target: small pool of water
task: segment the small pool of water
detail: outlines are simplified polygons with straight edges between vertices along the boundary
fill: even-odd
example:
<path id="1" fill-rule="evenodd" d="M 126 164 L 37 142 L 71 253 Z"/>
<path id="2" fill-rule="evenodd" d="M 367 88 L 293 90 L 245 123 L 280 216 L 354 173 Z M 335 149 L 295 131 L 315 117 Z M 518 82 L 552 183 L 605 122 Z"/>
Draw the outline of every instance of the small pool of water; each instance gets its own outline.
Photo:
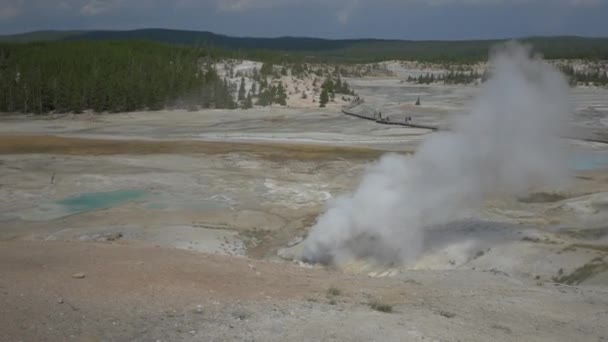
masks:
<path id="1" fill-rule="evenodd" d="M 608 168 L 608 153 L 590 153 L 584 154 L 576 155 L 573 160 L 573 167 L 578 171 L 588 171 L 606 168 Z"/>
<path id="2" fill-rule="evenodd" d="M 67 211 L 76 213 L 77 212 L 83 212 L 101 209 L 105 209 L 120 205 L 125 203 L 143 198 L 147 195 L 147 191 L 143 190 L 116 190 L 116 191 L 92 193 L 86 193 L 64 199 L 57 202 L 58 205 L 64 206 Z"/>
<path id="3" fill-rule="evenodd" d="M 42 203 L 34 207 L 17 213 L 17 216 L 24 220 L 33 221 L 46 221 L 102 209 L 107 209 L 141 199 L 147 196 L 148 192 L 144 190 L 115 190 L 117 191 L 84 193 L 56 201 L 50 202 Z"/>

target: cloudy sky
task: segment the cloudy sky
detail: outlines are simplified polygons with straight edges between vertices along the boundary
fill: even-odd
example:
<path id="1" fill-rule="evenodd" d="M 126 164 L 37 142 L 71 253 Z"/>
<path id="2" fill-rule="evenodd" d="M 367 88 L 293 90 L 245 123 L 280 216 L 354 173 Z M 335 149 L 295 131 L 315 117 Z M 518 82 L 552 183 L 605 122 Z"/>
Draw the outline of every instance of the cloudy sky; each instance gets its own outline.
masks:
<path id="1" fill-rule="evenodd" d="M 172 0 L 0 0 L 0 34 L 51 29 L 108 29 L 165 28 L 205 30 L 232 35 L 269 37 L 284 36 L 307 36 L 337 38 L 456 39 L 489 38 L 506 38 L 536 35 L 559 35 L 608 36 L 608 0 Z"/>

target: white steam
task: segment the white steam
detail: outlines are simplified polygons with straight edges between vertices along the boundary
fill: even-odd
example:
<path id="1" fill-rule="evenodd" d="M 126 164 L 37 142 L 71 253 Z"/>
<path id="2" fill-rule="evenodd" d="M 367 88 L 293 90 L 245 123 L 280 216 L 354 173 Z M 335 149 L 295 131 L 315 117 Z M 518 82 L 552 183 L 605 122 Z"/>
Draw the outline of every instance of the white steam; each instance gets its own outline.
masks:
<path id="1" fill-rule="evenodd" d="M 354 258 L 371 258 L 381 262 L 411 262 L 421 255 L 425 228 L 446 223 L 456 218 L 460 212 L 479 207 L 485 199 L 495 195 L 519 195 L 531 187 L 552 185 L 562 180 L 567 171 L 567 162 L 559 137 L 563 123 L 569 111 L 569 88 L 562 74 L 539 58 L 531 56 L 530 49 L 515 43 L 509 43 L 496 49 L 490 59 L 492 76 L 483 86 L 470 114 L 460 118 L 449 132 L 442 132 L 430 137 L 413 156 L 387 155 L 369 169 L 358 188 L 352 195 L 338 198 L 330 203 L 305 241 L 303 259 L 312 262 L 337 263 Z"/>

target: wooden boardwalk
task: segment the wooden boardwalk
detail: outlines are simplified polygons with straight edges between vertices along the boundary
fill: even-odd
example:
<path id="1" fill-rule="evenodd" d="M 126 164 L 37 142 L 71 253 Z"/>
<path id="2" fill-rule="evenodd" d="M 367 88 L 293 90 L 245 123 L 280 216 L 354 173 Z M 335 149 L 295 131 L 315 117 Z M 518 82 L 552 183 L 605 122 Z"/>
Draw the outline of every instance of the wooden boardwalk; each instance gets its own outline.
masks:
<path id="1" fill-rule="evenodd" d="M 414 128 L 426 129 L 434 131 L 447 130 L 446 128 L 440 128 L 436 126 L 417 124 L 409 122 L 392 121 L 385 118 L 378 118 L 373 113 L 355 112 L 353 109 L 361 105 L 364 101 L 357 101 L 352 104 L 343 108 L 342 111 L 344 114 L 386 125 L 395 125 Z M 585 132 L 580 131 L 576 132 L 572 132 L 569 134 L 564 134 L 561 138 L 580 140 L 591 142 L 603 143 L 608 144 L 608 136 L 605 137 L 601 135 L 590 132 Z"/>
<path id="2" fill-rule="evenodd" d="M 392 121 L 386 118 L 379 118 L 374 115 L 374 113 L 358 113 L 352 110 L 361 105 L 364 101 L 357 101 L 352 104 L 348 106 L 343 108 L 342 111 L 344 114 L 375 122 L 380 124 L 391 125 L 396 125 L 414 128 L 418 128 L 431 130 L 435 131 L 439 130 L 439 127 L 427 125 L 415 124 L 410 122 L 406 122 Z"/>

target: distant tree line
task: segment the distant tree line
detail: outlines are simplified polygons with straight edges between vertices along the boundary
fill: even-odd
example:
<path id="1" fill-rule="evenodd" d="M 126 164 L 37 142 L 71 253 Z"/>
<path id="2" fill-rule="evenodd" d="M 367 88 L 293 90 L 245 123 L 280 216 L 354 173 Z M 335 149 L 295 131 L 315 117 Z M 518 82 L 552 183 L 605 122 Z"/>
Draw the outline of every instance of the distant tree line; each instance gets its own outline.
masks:
<path id="1" fill-rule="evenodd" d="M 435 75 L 430 73 L 426 73 L 426 74 L 418 76 L 419 77 L 408 76 L 407 81 L 411 83 L 424 84 L 431 84 L 437 81 Z"/>
<path id="2" fill-rule="evenodd" d="M 485 82 L 490 74 L 486 71 L 481 74 L 474 70 L 466 71 L 459 70 L 437 75 L 430 73 L 423 74 L 416 77 L 408 75 L 407 82 L 419 84 L 430 84 L 434 83 L 455 84 L 469 84 L 478 81 Z M 572 86 L 581 85 L 589 85 L 604 86 L 608 85 L 608 72 L 599 67 L 591 68 L 587 70 L 577 70 L 570 64 L 559 65 L 559 69 L 567 76 Z"/>
<path id="3" fill-rule="evenodd" d="M 277 84 L 269 84 L 264 78 L 260 83 L 260 90 L 258 96 L 257 105 L 264 106 L 269 106 L 273 104 L 278 104 L 283 106 L 287 105 L 287 96 L 284 85 L 280 82 Z"/>
<path id="4" fill-rule="evenodd" d="M 314 65 L 306 55 L 257 50 L 225 50 L 212 47 L 190 47 L 138 41 L 62 41 L 30 43 L 0 43 L 0 112 L 56 113 L 92 111 L 99 112 L 116 112 L 170 108 L 250 108 L 255 104 L 265 106 L 274 104 L 287 105 L 286 87 L 280 81 L 281 77 L 305 78 L 315 75 L 325 80 L 321 86 L 319 101 L 322 107 L 335 98 L 336 94 L 354 95 L 348 84 L 341 79 L 342 74 L 381 72 L 381 65 Z M 450 84 L 465 84 L 487 79 L 487 74 L 480 74 L 467 64 L 438 76 L 430 73 L 408 78 L 409 82 L 424 84 L 439 82 Z M 231 83 L 215 71 L 215 61 L 249 59 L 263 62 L 262 68 L 253 70 L 253 84 L 248 88 L 246 80 L 231 68 L 226 75 L 240 77 L 240 82 Z M 605 67 L 591 67 L 583 71 L 574 69 L 571 65 L 564 65 L 560 67 L 573 84 L 608 85 L 608 76 Z M 435 51 L 437 45 L 425 46 L 426 51 Z M 460 60 L 470 62 L 478 60 L 474 57 Z M 302 98 L 308 97 L 303 90 Z M 407 52 L 402 57 L 407 58 Z"/>
<path id="5" fill-rule="evenodd" d="M 458 71 L 451 71 L 446 74 L 440 76 L 438 81 L 442 81 L 446 84 L 469 84 L 474 82 L 478 80 L 483 77 L 477 71 L 471 70 L 470 72 Z"/>
<path id="6" fill-rule="evenodd" d="M 481 75 L 475 70 L 469 71 L 451 71 L 447 73 L 436 75 L 431 73 L 427 73 L 419 76 L 418 77 L 408 76 L 407 81 L 411 83 L 424 84 L 431 84 L 436 82 L 440 82 L 446 84 L 469 84 L 474 82 L 480 79 L 485 80 L 485 74 Z"/>
<path id="7" fill-rule="evenodd" d="M 346 81 L 342 81 L 339 77 L 335 80 L 331 78 L 327 78 L 321 86 L 320 103 L 320 107 L 325 107 L 328 102 L 335 99 L 335 94 L 351 95 L 355 95 L 355 92 L 351 89 Z"/>
<path id="8" fill-rule="evenodd" d="M 434 41 L 409 41 L 362 39 L 346 40 L 334 40 L 286 37 L 270 39 L 264 38 L 246 38 L 232 37 L 205 32 L 184 31 L 160 29 L 144 29 L 131 31 L 48 32 L 39 32 L 0 38 L 16 41 L 54 40 L 103 41 L 130 41 L 143 40 L 171 44 L 178 46 L 202 46 L 210 50 L 214 57 L 271 61 L 276 64 L 301 61 L 315 63 L 337 62 L 342 63 L 369 63 L 390 60 L 409 60 L 433 62 L 469 63 L 486 60 L 489 52 L 495 46 L 506 40 Z M 608 38 L 587 38 L 571 36 L 535 37 L 521 39 L 525 43 L 533 44 L 536 52 L 541 53 L 546 59 L 571 59 L 608 60 Z"/>
<path id="9" fill-rule="evenodd" d="M 56 112 L 61 113 L 70 112 L 79 113 L 89 109 L 98 112 L 118 112 L 140 110 L 155 110 L 168 107 L 179 108 L 190 108 L 195 107 L 236 108 L 231 87 L 226 80 L 219 77 L 208 55 L 199 49 L 171 46 L 147 42 L 55 42 L 19 44 L 0 43 L 0 111 L 7 112 L 42 113 Z"/>
<path id="10" fill-rule="evenodd" d="M 325 81 L 321 84 L 321 91 L 319 101 L 321 107 L 325 107 L 328 102 L 335 99 L 336 94 L 349 95 L 356 95 L 347 82 L 342 80 L 340 76 L 340 68 L 336 67 L 332 68 L 328 66 L 322 67 L 312 67 L 306 63 L 299 63 L 293 62 L 277 64 L 271 61 L 267 61 L 262 64 L 260 69 L 254 69 L 252 74 L 253 84 L 247 98 L 252 95 L 257 98 L 256 104 L 260 106 L 269 106 L 274 104 L 287 105 L 287 97 L 286 88 L 280 79 L 283 77 L 291 75 L 292 78 L 302 78 L 313 76 L 325 77 Z M 239 103 L 245 92 L 243 80 L 241 86 L 244 90 L 239 89 Z M 301 91 L 301 99 L 309 98 L 305 91 Z M 250 108 L 248 104 L 250 100 L 246 100 L 247 104 L 242 108 Z M 317 86 L 317 77 L 313 83 L 313 87 Z M 300 92 L 296 86 L 295 92 Z"/>
<path id="11" fill-rule="evenodd" d="M 255 83 L 252 87 L 248 93 L 247 93 L 246 89 L 246 85 L 245 78 L 241 76 L 241 80 L 238 91 L 237 98 L 238 103 L 242 109 L 249 109 L 253 107 L 253 96 L 256 90 L 255 87 Z"/>
<path id="12" fill-rule="evenodd" d="M 608 72 L 604 70 L 597 68 L 591 70 L 581 71 L 577 71 L 573 66 L 568 64 L 569 65 L 561 65 L 560 70 L 567 76 L 569 80 L 571 85 L 577 85 L 581 84 L 588 85 L 604 86 L 608 85 Z"/>
<path id="13" fill-rule="evenodd" d="M 254 69 L 252 78 L 254 82 L 247 98 L 247 105 L 242 108 L 250 108 L 253 104 L 252 97 L 257 97 L 256 104 L 262 106 L 269 106 L 273 104 L 287 105 L 287 95 L 285 87 L 282 82 L 275 83 L 267 81 L 270 78 L 280 78 L 281 75 L 287 74 L 287 69 L 285 66 L 281 67 L 279 72 L 273 62 L 265 62 L 260 69 Z"/>

